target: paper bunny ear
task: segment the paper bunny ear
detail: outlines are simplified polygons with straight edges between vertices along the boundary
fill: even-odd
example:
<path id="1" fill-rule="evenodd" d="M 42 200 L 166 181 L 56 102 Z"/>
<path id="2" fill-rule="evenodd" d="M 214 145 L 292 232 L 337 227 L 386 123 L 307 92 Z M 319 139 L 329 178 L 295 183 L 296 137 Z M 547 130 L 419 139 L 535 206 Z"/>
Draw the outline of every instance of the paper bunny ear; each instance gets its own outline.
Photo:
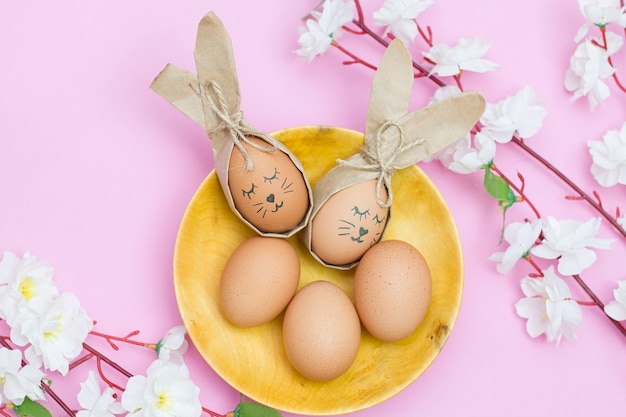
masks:
<path id="1" fill-rule="evenodd" d="M 173 64 L 167 64 L 165 68 L 157 75 L 151 84 L 150 88 L 183 113 L 205 129 L 205 117 L 201 99 L 199 93 L 199 87 L 196 74 L 179 67 Z"/>
<path id="2" fill-rule="evenodd" d="M 404 168 L 423 160 L 458 141 L 466 135 L 477 122 L 485 110 L 485 98 L 478 92 L 468 91 L 429 105 L 400 119 L 397 123 L 405 136 L 419 139 L 419 144 L 408 151 L 400 154 L 395 158 L 394 165 L 396 169 Z"/>
<path id="3" fill-rule="evenodd" d="M 474 125 L 484 111 L 485 103 L 481 95 L 474 92 L 467 92 L 428 106 L 407 115 L 414 77 L 411 55 L 402 41 L 394 39 L 389 45 L 382 58 L 373 80 L 366 120 L 364 154 L 374 156 L 375 162 L 392 169 L 401 169 L 420 161 L 461 139 Z"/>
<path id="4" fill-rule="evenodd" d="M 204 122 L 205 128 L 215 142 L 222 142 L 224 135 L 230 136 L 231 132 L 226 129 L 220 129 L 223 125 L 225 120 L 238 113 L 240 109 L 240 91 L 231 39 L 220 19 L 213 12 L 209 12 L 201 20 L 198 26 L 194 55 L 197 73 L 197 79 L 200 86 L 200 96 L 204 113 Z"/>
<path id="5" fill-rule="evenodd" d="M 407 114 L 409 105 L 414 77 L 412 66 L 412 59 L 403 42 L 395 38 L 389 45 L 382 58 L 373 80 L 366 117 L 365 133 L 368 138 L 377 131 L 386 121 L 399 119 Z"/>

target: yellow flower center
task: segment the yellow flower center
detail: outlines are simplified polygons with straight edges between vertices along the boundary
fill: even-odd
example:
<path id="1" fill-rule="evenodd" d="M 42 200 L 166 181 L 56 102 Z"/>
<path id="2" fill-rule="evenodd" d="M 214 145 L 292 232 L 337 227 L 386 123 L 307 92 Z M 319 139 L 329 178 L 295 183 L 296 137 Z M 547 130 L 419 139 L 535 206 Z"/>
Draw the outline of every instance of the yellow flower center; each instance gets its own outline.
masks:
<path id="1" fill-rule="evenodd" d="M 59 314 L 55 319 L 55 325 L 54 329 L 43 332 L 43 337 L 46 342 L 50 343 L 55 341 L 58 340 L 60 334 L 62 330 L 61 321 L 61 314 Z"/>
<path id="2" fill-rule="evenodd" d="M 161 391 L 158 395 L 158 400 L 156 404 L 157 408 L 164 411 L 169 411 L 173 410 L 173 399 L 169 392 L 169 390 Z"/>
<path id="3" fill-rule="evenodd" d="M 34 281 L 31 277 L 26 277 L 19 283 L 19 290 L 27 302 L 36 295 L 36 287 Z"/>

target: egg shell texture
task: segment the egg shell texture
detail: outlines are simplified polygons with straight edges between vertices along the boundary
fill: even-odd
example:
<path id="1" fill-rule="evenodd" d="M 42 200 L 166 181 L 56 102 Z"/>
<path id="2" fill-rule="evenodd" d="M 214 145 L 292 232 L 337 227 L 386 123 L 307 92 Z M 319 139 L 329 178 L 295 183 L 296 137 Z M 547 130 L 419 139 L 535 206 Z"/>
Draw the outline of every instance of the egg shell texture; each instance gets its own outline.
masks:
<path id="1" fill-rule="evenodd" d="M 248 144 L 243 145 L 254 165 L 252 170 L 246 170 L 246 161 L 241 151 L 237 147 L 233 148 L 229 162 L 228 185 L 238 212 L 249 222 L 263 232 L 272 233 L 284 233 L 298 226 L 306 215 L 310 204 L 307 184 L 304 176 L 287 154 L 278 149 L 272 149 L 271 145 L 258 138 L 247 138 L 264 152 Z"/>
<path id="2" fill-rule="evenodd" d="M 301 375 L 314 381 L 327 381 L 337 378 L 346 372 L 354 362 L 360 346 L 361 328 L 357 313 L 350 299 L 342 289 L 329 281 L 313 281 L 300 289 L 287 308 L 283 322 L 283 343 L 288 360 Z"/>
<path id="3" fill-rule="evenodd" d="M 420 252 L 409 243 L 399 240 L 385 240 L 372 247 L 362 258 L 355 271 L 354 282 L 354 292 L 355 306 L 363 325 L 375 338 L 387 342 L 395 342 L 407 337 L 416 330 L 428 311 L 432 292 L 432 283 L 430 270 L 426 261 Z"/>
<path id="4" fill-rule="evenodd" d="M 232 323 L 242 327 L 251 327 L 260 325 L 270 321 L 278 316 L 286 307 L 296 292 L 300 277 L 300 260 L 294 247 L 286 239 L 267 237 L 255 236 L 246 240 L 235 249 L 229 258 L 222 273 L 220 284 L 220 303 L 222 311 L 228 320 Z"/>

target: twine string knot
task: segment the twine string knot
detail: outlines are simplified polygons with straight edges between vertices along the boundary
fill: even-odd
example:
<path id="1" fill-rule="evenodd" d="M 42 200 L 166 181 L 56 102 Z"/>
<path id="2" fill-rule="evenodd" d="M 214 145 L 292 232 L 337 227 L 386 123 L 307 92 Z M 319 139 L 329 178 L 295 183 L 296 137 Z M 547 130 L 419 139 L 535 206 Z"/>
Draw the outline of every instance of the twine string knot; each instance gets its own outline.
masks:
<path id="1" fill-rule="evenodd" d="M 413 148 L 417 147 L 423 143 L 425 139 L 419 138 L 412 140 L 407 139 L 407 135 L 401 125 L 394 121 L 388 120 L 379 127 L 376 133 L 375 146 L 363 146 L 359 152 L 365 161 L 365 164 L 355 160 L 337 160 L 338 163 L 371 172 L 375 172 L 379 174 L 377 179 L 376 190 L 376 200 L 380 207 L 387 208 L 391 206 L 393 199 L 391 187 L 391 178 L 395 171 L 400 168 L 396 163 L 399 156 Z M 385 133 L 389 128 L 394 128 L 398 131 L 399 137 L 397 143 L 393 143 L 389 138 L 394 136 L 389 134 L 385 138 Z M 383 186 L 387 192 L 387 199 L 383 201 Z"/>
<path id="2" fill-rule="evenodd" d="M 244 158 L 246 171 L 250 171 L 254 169 L 254 163 L 245 145 L 249 146 L 262 152 L 274 152 L 277 148 L 272 138 L 268 135 L 258 131 L 244 120 L 242 111 L 239 110 L 231 114 L 226 103 L 223 92 L 218 83 L 214 81 L 210 81 L 205 86 L 201 86 L 200 94 L 208 105 L 211 111 L 216 115 L 219 122 L 216 126 L 207 127 L 207 134 L 211 136 L 224 131 L 229 132 L 232 141 L 242 154 Z M 250 140 L 250 136 L 260 138 L 266 141 L 269 146 L 263 146 Z"/>

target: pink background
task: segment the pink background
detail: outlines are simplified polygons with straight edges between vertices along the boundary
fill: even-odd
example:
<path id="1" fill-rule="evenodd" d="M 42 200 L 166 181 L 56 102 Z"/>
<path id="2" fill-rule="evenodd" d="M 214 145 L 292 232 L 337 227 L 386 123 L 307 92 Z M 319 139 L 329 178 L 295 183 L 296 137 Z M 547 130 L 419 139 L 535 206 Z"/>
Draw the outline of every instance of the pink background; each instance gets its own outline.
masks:
<path id="1" fill-rule="evenodd" d="M 70 0 L 59 2 L 4 2 L 0 7 L 0 52 L 2 57 L 0 109 L 0 250 L 22 255 L 27 250 L 54 265 L 58 287 L 76 294 L 100 331 L 117 335 L 141 329 L 138 339 L 152 343 L 181 321 L 174 294 L 172 271 L 173 253 L 179 223 L 192 194 L 212 168 L 212 150 L 204 131 L 147 88 L 168 61 L 194 71 L 193 50 L 197 24 L 204 13 L 213 9 L 224 22 L 233 38 L 246 118 L 263 132 L 304 125 L 340 126 L 362 131 L 372 72 L 362 66 L 342 67 L 343 56 L 334 49 L 309 64 L 294 54 L 301 19 L 318 1 L 162 0 L 91 2 Z M 583 307 L 583 322 L 575 342 L 563 340 L 559 346 L 526 335 L 524 321 L 515 314 L 514 304 L 522 295 L 518 280 L 530 271 L 522 263 L 509 275 L 499 275 L 487 257 L 497 250 L 502 217 L 495 203 L 482 191 L 482 175 L 458 176 L 434 164 L 420 164 L 441 191 L 457 222 L 465 259 L 465 291 L 458 322 L 441 354 L 423 376 L 398 395 L 374 407 L 351 414 L 358 417 L 421 415 L 539 415 L 622 415 L 626 402 L 626 341 L 595 307 Z M 482 36 L 493 45 L 485 57 L 500 64 L 500 69 L 490 74 L 464 74 L 465 88 L 479 90 L 493 103 L 530 85 L 548 110 L 542 131 L 528 143 L 588 190 L 598 189 L 607 208 L 626 210 L 623 186 L 604 191 L 591 177 L 587 140 L 599 140 L 605 131 L 622 127 L 626 99 L 609 80 L 613 95 L 592 114 L 585 99 L 572 102 L 562 82 L 575 46 L 574 35 L 584 21 L 576 1 L 439 0 L 419 17 L 420 24 L 432 26 L 436 42 L 456 43 L 460 37 Z M 527 179 L 527 192 L 544 216 L 584 220 L 595 215 L 582 204 L 563 199 L 570 192 L 512 146 L 498 149 L 497 165 L 513 179 L 519 170 Z M 216 375 L 192 348 L 185 358 L 200 389 L 202 405 L 222 414 L 233 409 L 240 397 Z M 603 300 L 610 301 L 615 281 L 626 279 L 623 266 L 624 242 L 620 240 L 611 251 L 598 252 L 599 261 L 582 275 Z M 114 357 L 134 373 L 144 373 L 151 352 L 125 344 Z M 422 80 L 415 83 L 413 109 L 422 106 L 434 92 L 434 84 Z M 347 41 L 375 63 L 383 49 L 367 40 Z M 509 211 L 509 219 L 518 221 L 533 214 L 523 204 Z M 59 382 L 55 387 L 74 396 L 77 383 Z M 82 381 L 88 368 L 82 366 L 67 379 Z M 365 0 L 368 17 L 382 2 Z M 599 237 L 616 237 L 604 224 Z M 616 65 L 626 71 L 623 50 Z M 425 47 L 420 41 L 412 49 L 417 55 Z M 575 297 L 586 299 L 572 284 Z"/>

